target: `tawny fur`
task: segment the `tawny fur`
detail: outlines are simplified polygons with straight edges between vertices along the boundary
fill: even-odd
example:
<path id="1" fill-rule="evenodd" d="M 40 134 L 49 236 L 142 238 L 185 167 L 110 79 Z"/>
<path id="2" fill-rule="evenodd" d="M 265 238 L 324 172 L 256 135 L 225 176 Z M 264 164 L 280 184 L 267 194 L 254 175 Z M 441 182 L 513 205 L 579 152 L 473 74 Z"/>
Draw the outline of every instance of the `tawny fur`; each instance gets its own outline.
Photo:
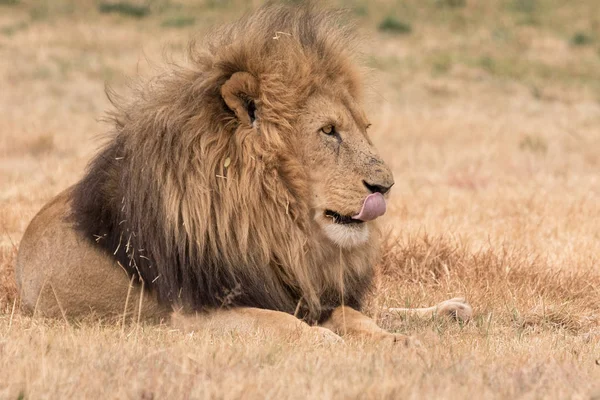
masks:
<path id="1" fill-rule="evenodd" d="M 190 49 L 191 66 L 179 67 L 139 87 L 132 98 L 115 102 L 117 109 L 112 115 L 115 128 L 111 141 L 91 164 L 85 177 L 74 189 L 72 217 L 81 231 L 115 257 L 130 274 L 138 275 L 162 302 L 198 309 L 224 306 L 249 306 L 279 310 L 318 320 L 324 312 L 344 303 L 358 308 L 370 281 L 377 248 L 377 229 L 371 225 L 367 241 L 345 249 L 326 239 L 313 219 L 312 186 L 302 142 L 311 140 L 304 121 L 308 101 L 322 95 L 335 103 L 326 107 L 348 111 L 364 137 L 365 118 L 359 110 L 361 77 L 354 61 L 351 31 L 342 27 L 338 13 L 314 10 L 310 7 L 269 6 L 236 23 L 214 32 L 203 47 Z M 252 94 L 257 110 L 258 130 L 235 115 L 222 96 L 221 89 L 235 73 L 241 72 L 255 78 L 259 93 Z M 340 171 L 326 179 L 340 180 L 340 174 L 348 174 L 359 189 L 341 188 L 339 208 L 346 207 L 344 197 L 352 192 L 355 211 L 366 194 L 362 182 L 369 175 L 368 168 L 381 167 L 390 172 L 374 154 L 369 141 L 362 139 L 351 163 L 367 166 L 363 170 L 351 165 L 340 165 Z"/>

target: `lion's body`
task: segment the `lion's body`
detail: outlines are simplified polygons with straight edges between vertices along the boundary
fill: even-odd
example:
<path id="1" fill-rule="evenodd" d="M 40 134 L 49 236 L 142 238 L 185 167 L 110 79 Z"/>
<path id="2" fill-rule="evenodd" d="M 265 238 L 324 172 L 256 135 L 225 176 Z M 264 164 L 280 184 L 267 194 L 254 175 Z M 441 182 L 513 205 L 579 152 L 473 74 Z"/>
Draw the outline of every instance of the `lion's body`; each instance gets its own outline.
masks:
<path id="1" fill-rule="evenodd" d="M 66 316 L 81 317 L 92 314 L 101 318 L 113 318 L 125 313 L 132 314 L 138 309 L 141 287 L 134 285 L 129 289 L 130 280 L 124 270 L 117 266 L 111 256 L 74 228 L 72 219 L 71 200 L 73 190 L 71 187 L 59 195 L 43 208 L 28 227 L 21 242 L 17 263 L 17 279 L 24 306 L 31 311 L 38 311 L 44 316 L 61 318 Z M 142 312 L 145 319 L 162 319 L 168 316 L 168 308 L 159 305 L 154 296 L 145 292 L 142 304 Z"/>
<path id="2" fill-rule="evenodd" d="M 368 123 L 360 108 L 360 73 L 353 65 L 351 41 L 335 15 L 305 7 L 269 6 L 246 19 L 216 32 L 203 50 L 191 52 L 191 66 L 178 68 L 140 87 L 129 101 L 118 101 L 112 117 L 115 128 L 107 146 L 95 157 L 82 180 L 47 205 L 34 219 L 23 238 L 17 262 L 17 277 L 24 305 L 45 315 L 82 316 L 92 312 L 101 316 L 116 316 L 140 307 L 142 318 L 162 318 L 175 306 L 187 312 L 248 307 L 284 312 L 312 322 L 341 321 L 335 310 L 345 305 L 358 310 L 372 278 L 379 239 L 374 219 L 385 211 L 384 196 L 393 183 L 391 173 L 376 153 L 366 133 Z"/>

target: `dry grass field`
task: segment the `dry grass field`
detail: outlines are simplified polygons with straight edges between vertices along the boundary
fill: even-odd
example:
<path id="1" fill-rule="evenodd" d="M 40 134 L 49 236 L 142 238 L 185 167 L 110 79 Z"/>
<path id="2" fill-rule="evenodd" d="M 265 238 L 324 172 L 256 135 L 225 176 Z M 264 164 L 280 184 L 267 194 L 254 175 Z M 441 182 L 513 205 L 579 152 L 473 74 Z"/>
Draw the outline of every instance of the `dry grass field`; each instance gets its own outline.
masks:
<path id="1" fill-rule="evenodd" d="M 394 171 L 396 183 L 384 224 L 388 237 L 367 312 L 387 328 L 418 337 L 425 349 L 386 348 L 351 340 L 341 344 L 323 344 L 302 340 L 276 341 L 263 332 L 219 334 L 208 330 L 186 334 L 166 326 L 42 320 L 21 314 L 12 271 L 21 236 L 30 220 L 45 202 L 81 177 L 107 126 L 99 120 L 110 106 L 104 94 L 105 82 L 121 93 L 127 91 L 128 76 L 155 74 L 165 57 L 180 59 L 190 38 L 257 5 L 262 1 L 211 0 L 187 1 L 152 0 L 146 3 L 107 3 L 89 0 L 0 0 L 0 399 L 75 398 L 299 398 L 550 398 L 599 399 L 600 391 L 600 17 L 596 0 L 563 1 L 557 0 L 339 0 L 332 4 L 351 8 L 366 41 L 364 61 L 370 67 L 368 104 L 374 142 Z M 474 308 L 475 318 L 464 326 L 444 320 L 393 319 L 381 311 L 384 306 L 425 306 L 456 296 L 465 296 Z"/>

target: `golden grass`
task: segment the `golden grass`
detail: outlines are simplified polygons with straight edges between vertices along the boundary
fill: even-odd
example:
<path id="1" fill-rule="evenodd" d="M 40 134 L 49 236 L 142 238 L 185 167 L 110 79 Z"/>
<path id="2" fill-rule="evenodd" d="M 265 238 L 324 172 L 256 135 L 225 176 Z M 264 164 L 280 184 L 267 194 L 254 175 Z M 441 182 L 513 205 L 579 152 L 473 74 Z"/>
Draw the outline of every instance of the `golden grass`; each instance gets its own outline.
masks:
<path id="1" fill-rule="evenodd" d="M 16 257 L 17 249 L 5 246 L 0 249 L 0 311 L 7 313 L 12 313 L 12 309 L 17 303 L 17 292 L 14 273 L 14 261 Z"/>
<path id="2" fill-rule="evenodd" d="M 425 234 L 405 240 L 392 240 L 385 245 L 378 279 L 387 282 L 387 290 L 392 287 L 399 297 L 396 303 L 405 299 L 418 298 L 420 292 L 452 292 L 457 291 L 478 307 L 474 323 L 480 327 L 492 318 L 517 329 L 528 328 L 546 330 L 564 330 L 575 334 L 588 331 L 598 326 L 597 314 L 600 277 L 598 271 L 584 268 L 554 271 L 539 257 L 532 258 L 528 251 L 507 247 L 496 250 L 489 249 L 472 252 L 463 244 L 441 237 L 432 238 Z M 419 306 L 419 304 L 409 304 L 406 306 Z"/>
<path id="3" fill-rule="evenodd" d="M 411 398 L 597 398 L 600 394 L 600 228 L 600 154 L 600 60 L 598 42 L 573 47 L 572 36 L 581 31 L 598 41 L 593 0 L 555 7 L 552 0 L 521 2 L 530 8 L 509 1 L 467 2 L 467 6 L 438 6 L 453 2 L 402 2 L 380 1 L 370 6 L 361 1 L 345 2 L 360 9 L 362 27 L 374 44 L 367 47 L 367 62 L 380 69 L 369 83 L 373 139 L 394 171 L 396 181 L 386 220 L 387 239 L 367 310 L 386 328 L 420 337 L 426 352 L 380 347 L 356 341 L 329 345 L 294 339 L 278 342 L 259 330 L 254 335 L 220 335 L 207 329 L 190 335 L 163 326 L 109 323 L 90 320 L 74 323 L 33 319 L 19 312 L 13 274 L 16 247 L 29 221 L 46 201 L 81 177 L 84 165 L 99 145 L 97 137 L 106 127 L 96 121 L 108 106 L 102 90 L 106 79 L 121 92 L 129 74 L 153 72 L 144 59 L 159 60 L 164 49 L 180 52 L 192 31 L 207 29 L 207 23 L 225 20 L 247 8 L 247 2 L 231 1 L 235 12 L 217 2 L 181 2 L 183 8 L 161 7 L 169 2 L 153 2 L 151 15 L 138 19 L 97 13 L 94 1 L 23 2 L 0 6 L 0 60 L 0 109 L 0 398 Z M 476 310 L 472 322 L 462 326 L 445 320 L 395 319 L 382 311 L 384 307 L 425 306 L 456 296 L 465 296 Z M 389 14 L 411 24 L 412 33 L 400 36 L 374 33 L 379 22 Z M 194 25 L 162 27 L 163 21 L 198 12 Z"/>

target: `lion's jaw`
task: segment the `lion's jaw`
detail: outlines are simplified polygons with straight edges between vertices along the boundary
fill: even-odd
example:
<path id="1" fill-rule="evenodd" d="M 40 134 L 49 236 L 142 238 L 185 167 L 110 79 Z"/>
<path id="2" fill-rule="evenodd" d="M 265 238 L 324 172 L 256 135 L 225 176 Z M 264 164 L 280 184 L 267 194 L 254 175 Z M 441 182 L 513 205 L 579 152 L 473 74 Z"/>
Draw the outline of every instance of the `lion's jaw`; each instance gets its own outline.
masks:
<path id="1" fill-rule="evenodd" d="M 370 223 L 364 222 L 360 222 L 345 224 L 336 223 L 333 218 L 327 217 L 326 213 L 322 210 L 315 210 L 314 220 L 315 220 L 327 238 L 340 247 L 345 248 L 349 248 L 356 247 L 365 243 L 370 239 L 370 231 L 369 227 Z"/>

